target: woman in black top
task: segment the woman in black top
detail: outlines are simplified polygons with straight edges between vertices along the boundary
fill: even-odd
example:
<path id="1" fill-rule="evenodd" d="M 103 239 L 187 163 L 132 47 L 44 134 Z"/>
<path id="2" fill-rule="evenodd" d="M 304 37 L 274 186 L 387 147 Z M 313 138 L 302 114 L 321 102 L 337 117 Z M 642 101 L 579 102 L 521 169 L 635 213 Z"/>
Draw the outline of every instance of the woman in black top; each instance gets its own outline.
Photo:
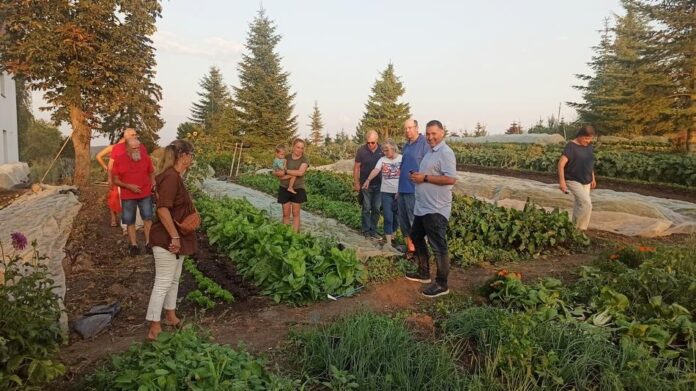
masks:
<path id="1" fill-rule="evenodd" d="M 590 190 L 596 188 L 596 184 L 594 170 L 594 157 L 593 148 L 591 144 L 596 134 L 594 128 L 590 125 L 586 125 L 578 130 L 576 138 L 567 144 L 559 160 L 558 165 L 559 186 L 560 190 L 567 194 L 572 193 L 575 200 L 572 218 L 579 230 L 586 230 L 589 224 L 592 210 L 592 205 L 590 195 Z"/>

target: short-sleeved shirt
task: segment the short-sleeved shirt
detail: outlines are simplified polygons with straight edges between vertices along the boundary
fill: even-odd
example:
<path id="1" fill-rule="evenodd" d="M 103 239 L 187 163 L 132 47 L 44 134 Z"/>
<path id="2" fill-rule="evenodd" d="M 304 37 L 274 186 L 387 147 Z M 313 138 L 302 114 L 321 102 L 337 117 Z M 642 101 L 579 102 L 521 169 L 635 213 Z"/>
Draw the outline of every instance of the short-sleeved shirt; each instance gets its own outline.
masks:
<path id="1" fill-rule="evenodd" d="M 113 176 L 118 176 L 121 182 L 136 185 L 141 188 L 141 193 L 135 193 L 124 187 L 121 188 L 121 199 L 125 200 L 142 199 L 151 195 L 152 185 L 150 177 L 154 170 L 151 160 L 147 154 L 141 153 L 141 160 L 135 161 L 126 153 L 115 158 L 112 173 Z"/>
<path id="2" fill-rule="evenodd" d="M 293 159 L 291 154 L 286 155 L 286 170 L 298 170 L 303 163 L 307 164 L 308 167 L 310 163 L 306 155 L 304 154 L 298 159 Z M 305 183 L 304 176 L 296 178 L 294 185 L 294 189 L 305 189 Z M 285 179 L 280 181 L 280 186 L 284 188 L 288 188 L 290 180 L 289 179 Z"/>
<path id="3" fill-rule="evenodd" d="M 590 184 L 592 181 L 592 174 L 594 167 L 594 160 L 593 145 L 583 146 L 571 141 L 565 147 L 562 154 L 568 158 L 568 161 L 564 169 L 564 176 L 567 181 L 574 181 L 583 184 Z"/>
<path id="4" fill-rule="evenodd" d="M 174 168 L 170 168 L 156 176 L 157 199 L 156 197 L 157 208 L 168 208 L 174 221 L 181 222 L 190 214 L 196 212 L 191 198 L 179 173 Z M 161 247 L 167 250 L 172 239 L 160 220 L 153 223 L 150 233 L 150 245 Z M 185 255 L 193 255 L 197 250 L 197 243 L 195 231 L 185 236 L 180 234 L 181 249 L 178 254 Z"/>
<path id="5" fill-rule="evenodd" d="M 281 170 L 285 168 L 286 159 L 284 159 L 274 158 L 272 166 L 273 170 Z"/>
<path id="6" fill-rule="evenodd" d="M 451 215 L 452 195 L 452 185 L 448 185 L 442 186 L 424 182 L 415 185 L 415 202 L 414 215 L 421 216 L 428 214 L 438 213 L 448 219 Z M 419 172 L 427 175 L 431 175 L 457 177 L 455 153 L 451 149 L 443 140 L 424 156 L 419 167 Z"/>
<path id="7" fill-rule="evenodd" d="M 361 185 L 365 182 L 376 165 L 380 158 L 384 156 L 381 146 L 377 144 L 375 151 L 371 151 L 365 143 L 362 146 L 358 148 L 355 158 L 355 162 L 360 164 L 359 181 Z M 381 188 L 381 175 L 374 178 L 370 183 L 369 188 L 375 190 Z"/>
<path id="8" fill-rule="evenodd" d="M 402 152 L 402 163 L 400 171 L 400 176 L 398 192 L 403 193 L 411 194 L 415 193 L 415 184 L 410 179 L 410 171 L 418 171 L 422 160 L 425 155 L 430 149 L 430 147 L 427 143 L 425 137 L 420 133 L 416 140 L 412 142 L 407 142 L 404 146 Z"/>
<path id="9" fill-rule="evenodd" d="M 392 159 L 390 159 L 384 156 L 377 161 L 375 168 L 380 169 L 382 181 L 380 191 L 384 193 L 397 193 L 400 173 L 400 168 L 402 160 L 402 156 L 398 154 Z"/>

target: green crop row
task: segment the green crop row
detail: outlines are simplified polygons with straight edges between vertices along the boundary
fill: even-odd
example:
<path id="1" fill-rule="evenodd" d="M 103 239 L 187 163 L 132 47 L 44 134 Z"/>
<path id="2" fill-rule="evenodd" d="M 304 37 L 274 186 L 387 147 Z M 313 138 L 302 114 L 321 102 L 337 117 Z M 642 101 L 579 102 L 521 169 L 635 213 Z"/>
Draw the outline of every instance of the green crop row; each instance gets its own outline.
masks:
<path id="1" fill-rule="evenodd" d="M 346 175 L 317 171 L 309 171 L 306 176 L 306 189 L 309 199 L 302 205 L 306 210 L 318 213 L 326 217 L 330 217 L 347 226 L 354 229 L 361 229 L 360 207 L 357 203 L 357 197 L 349 183 L 350 177 Z M 239 184 L 273 195 L 277 195 L 279 184 L 277 178 L 271 175 L 261 174 L 239 176 L 237 180 Z"/>
<path id="2" fill-rule="evenodd" d="M 195 302 L 204 308 L 211 308 L 215 305 L 214 298 L 228 303 L 235 301 L 232 293 L 222 287 L 214 281 L 207 277 L 201 272 L 197 268 L 192 259 L 187 257 L 184 261 L 184 269 L 190 273 L 196 282 L 198 289 L 191 292 L 187 295 L 187 299 Z"/>
<path id="3" fill-rule="evenodd" d="M 264 367 L 265 362 L 244 351 L 236 351 L 227 346 L 213 343 L 207 337 L 199 335 L 190 326 L 173 334 L 162 332 L 156 341 L 146 344 L 135 344 L 126 352 L 113 356 L 110 363 L 101 368 L 87 378 L 80 388 L 88 390 L 258 390 L 290 390 L 298 388 L 298 383 L 268 372 Z"/>
<path id="4" fill-rule="evenodd" d="M 291 227 L 270 219 L 265 211 L 258 210 L 245 200 L 222 199 L 218 200 L 204 198 L 197 202 L 210 243 L 215 245 L 235 263 L 242 275 L 260 287 L 261 293 L 270 296 L 277 302 L 287 302 L 293 304 L 302 304 L 326 298 L 327 294 L 334 295 L 349 295 L 357 285 L 365 283 L 367 279 L 365 267 L 361 264 L 352 250 L 337 248 L 337 244 L 331 240 L 293 232 Z"/>
<path id="5" fill-rule="evenodd" d="M 484 261 L 504 261 L 515 260 L 522 256 L 534 256 L 554 248 L 563 247 L 584 246 L 590 243 L 587 236 L 575 228 L 567 213 L 556 210 L 548 212 L 528 202 L 522 211 L 501 207 L 465 196 L 455 195 L 448 233 L 448 242 L 454 261 L 461 264 L 469 264 Z"/>
<path id="6" fill-rule="evenodd" d="M 674 360 L 692 370 L 696 369 L 696 322 L 693 314 L 696 309 L 696 303 L 693 299 L 696 294 L 696 267 L 693 262 L 694 247 L 662 249 L 642 247 L 624 249 L 601 259 L 594 265 L 582 267 L 579 281 L 565 287 L 560 281 L 549 278 L 533 284 L 524 284 L 517 273 L 501 272 L 483 289 L 493 304 L 513 310 L 527 312 L 540 319 L 563 319 L 581 322 L 605 329 L 613 334 L 618 343 L 629 341 L 643 344 L 658 357 Z"/>
<path id="7" fill-rule="evenodd" d="M 696 186 L 696 157 L 682 154 L 670 153 L 655 153 L 623 151 L 599 147 L 595 148 L 595 171 L 598 176 L 658 183 L 663 183 L 684 186 Z M 548 172 L 555 172 L 562 149 L 558 146 L 523 145 L 515 144 L 488 144 L 466 145 L 460 144 L 455 146 L 455 150 L 458 164 Z"/>

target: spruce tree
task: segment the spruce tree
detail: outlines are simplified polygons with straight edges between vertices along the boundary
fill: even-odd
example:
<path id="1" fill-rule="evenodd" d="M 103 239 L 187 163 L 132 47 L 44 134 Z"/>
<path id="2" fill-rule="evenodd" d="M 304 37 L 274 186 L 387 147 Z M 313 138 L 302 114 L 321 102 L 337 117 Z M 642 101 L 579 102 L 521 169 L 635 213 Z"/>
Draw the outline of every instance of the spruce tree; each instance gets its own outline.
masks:
<path id="1" fill-rule="evenodd" d="M 393 64 L 389 63 L 387 67 L 380 75 L 380 79 L 377 80 L 372 88 L 372 94 L 368 97 L 368 101 L 365 106 L 366 110 L 356 130 L 356 138 L 358 142 L 362 141 L 366 132 L 370 130 L 376 131 L 382 140 L 392 137 L 399 134 L 404 122 L 410 117 L 410 107 L 408 103 L 398 102 L 405 92 L 403 84 L 395 74 Z"/>
<path id="2" fill-rule="evenodd" d="M 0 37 L 0 68 L 24 79 L 28 88 L 44 91 L 44 98 L 53 110 L 52 118 L 55 123 L 68 122 L 72 125 L 72 137 L 75 154 L 75 168 L 74 183 L 79 186 L 89 185 L 90 165 L 90 144 L 93 128 L 100 129 L 104 118 L 115 115 L 131 102 L 134 95 L 146 95 L 153 100 L 141 99 L 141 104 L 147 105 L 159 98 L 159 87 L 154 82 L 154 49 L 149 37 L 155 30 L 155 22 L 161 13 L 160 2 L 155 0 L 46 1 L 36 2 L 0 0 L 0 17 L 5 31 Z M 159 107 L 150 107 L 151 112 L 158 113 Z"/>
<path id="3" fill-rule="evenodd" d="M 193 139 L 202 134 L 202 129 L 200 125 L 190 122 L 184 122 L 179 124 L 177 128 L 177 139 Z"/>
<path id="4" fill-rule="evenodd" d="M 488 135 L 487 129 L 486 125 L 481 123 L 482 122 L 477 122 L 473 133 L 473 137 L 484 137 Z"/>
<path id="5" fill-rule="evenodd" d="M 318 103 L 315 101 L 313 112 L 309 117 L 311 121 L 309 125 L 310 129 L 310 140 L 312 144 L 317 145 L 321 144 L 323 138 L 322 131 L 324 126 L 321 113 L 318 107 Z"/>
<path id="6" fill-rule="evenodd" d="M 601 35 L 600 42 L 597 46 L 593 47 L 595 53 L 588 65 L 594 71 L 594 75 L 579 74 L 575 76 L 588 84 L 573 86 L 582 92 L 584 102 L 568 102 L 569 105 L 577 110 L 580 120 L 584 122 L 591 123 L 604 134 L 618 133 L 622 128 L 623 123 L 620 118 L 620 114 L 612 104 L 611 94 L 616 85 L 616 79 L 612 77 L 612 67 L 615 67 L 613 48 L 613 30 L 607 17 L 604 22 L 604 28 L 600 31 Z"/>
<path id="7" fill-rule="evenodd" d="M 240 86 L 234 88 L 234 106 L 238 128 L 246 143 L 256 144 L 267 147 L 290 141 L 296 135 L 297 127 L 297 116 L 293 115 L 295 94 L 290 92 L 290 88 L 288 80 L 289 73 L 283 71 L 280 62 L 281 58 L 275 49 L 281 38 L 276 32 L 276 26 L 266 15 L 262 8 L 251 24 L 245 46 L 247 51 L 238 65 Z"/>
<path id="8" fill-rule="evenodd" d="M 657 64 L 664 73 L 670 75 L 676 84 L 670 95 L 665 96 L 673 100 L 671 116 L 677 129 L 687 129 L 687 151 L 696 155 L 696 44 L 696 3 L 692 0 L 671 0 L 653 1 L 637 0 L 633 4 L 656 25 L 658 29 L 652 36 L 652 57 L 661 61 Z"/>
<path id="9" fill-rule="evenodd" d="M 223 79 L 221 72 L 216 66 L 210 68 L 209 73 L 202 78 L 200 82 L 201 91 L 197 93 L 200 98 L 198 102 L 193 103 L 191 110 L 190 122 L 199 125 L 208 135 L 227 136 L 234 134 L 234 114 L 231 95 L 229 90 Z"/>
<path id="10" fill-rule="evenodd" d="M 505 134 L 512 135 L 519 134 L 523 134 L 523 129 L 521 125 L 521 124 L 516 121 L 513 121 L 509 128 L 506 130 Z"/>

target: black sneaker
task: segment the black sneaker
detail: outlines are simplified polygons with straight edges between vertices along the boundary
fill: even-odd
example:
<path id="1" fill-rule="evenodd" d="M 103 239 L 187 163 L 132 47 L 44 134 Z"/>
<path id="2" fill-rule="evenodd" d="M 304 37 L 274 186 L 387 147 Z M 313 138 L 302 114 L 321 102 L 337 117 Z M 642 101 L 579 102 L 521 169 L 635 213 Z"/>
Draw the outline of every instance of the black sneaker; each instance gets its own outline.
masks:
<path id="1" fill-rule="evenodd" d="M 130 245 L 129 248 L 129 255 L 131 256 L 135 256 L 140 255 L 140 250 L 138 246 L 136 245 Z"/>
<path id="2" fill-rule="evenodd" d="M 407 249 L 406 245 L 400 244 L 398 244 L 394 242 L 392 242 L 392 247 L 398 251 L 402 253 L 406 253 L 407 251 Z"/>
<path id="3" fill-rule="evenodd" d="M 434 283 L 425 288 L 422 292 L 424 296 L 429 298 L 433 298 L 449 294 L 449 289 L 445 287 L 441 287 L 438 283 Z"/>
<path id="4" fill-rule="evenodd" d="M 429 276 L 421 275 L 420 273 L 416 272 L 408 272 L 410 273 L 406 273 L 405 278 L 408 280 L 423 283 L 430 283 L 431 281 L 430 277 Z"/>

